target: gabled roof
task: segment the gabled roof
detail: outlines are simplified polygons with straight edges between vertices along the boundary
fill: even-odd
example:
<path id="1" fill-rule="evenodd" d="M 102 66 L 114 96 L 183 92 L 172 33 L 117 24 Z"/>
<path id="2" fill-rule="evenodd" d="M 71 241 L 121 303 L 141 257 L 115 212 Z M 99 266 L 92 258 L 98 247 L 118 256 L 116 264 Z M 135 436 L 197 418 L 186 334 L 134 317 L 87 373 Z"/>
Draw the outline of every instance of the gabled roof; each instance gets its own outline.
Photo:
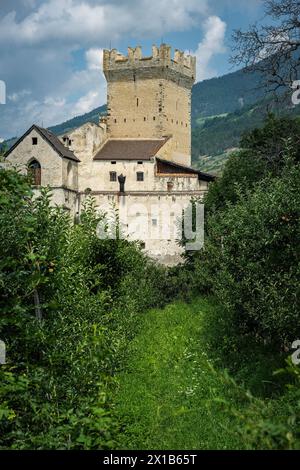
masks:
<path id="1" fill-rule="evenodd" d="M 176 174 L 189 174 L 198 175 L 198 179 L 205 181 L 213 181 L 217 178 L 215 176 L 190 167 L 179 164 L 175 162 L 166 160 L 156 157 L 157 167 L 157 175 Z"/>
<path id="2" fill-rule="evenodd" d="M 167 142 L 168 138 L 156 139 L 114 139 L 112 138 L 107 140 L 94 157 L 94 160 L 149 160 L 154 157 L 163 145 Z"/>
<path id="3" fill-rule="evenodd" d="M 23 141 L 26 136 L 30 134 L 33 129 L 38 132 L 44 140 L 46 140 L 49 144 L 62 158 L 66 158 L 72 160 L 76 162 L 80 162 L 80 161 L 69 148 L 66 147 L 58 138 L 58 137 L 47 129 L 45 129 L 36 125 L 34 125 L 25 132 L 9 150 L 5 153 L 5 158 Z"/>

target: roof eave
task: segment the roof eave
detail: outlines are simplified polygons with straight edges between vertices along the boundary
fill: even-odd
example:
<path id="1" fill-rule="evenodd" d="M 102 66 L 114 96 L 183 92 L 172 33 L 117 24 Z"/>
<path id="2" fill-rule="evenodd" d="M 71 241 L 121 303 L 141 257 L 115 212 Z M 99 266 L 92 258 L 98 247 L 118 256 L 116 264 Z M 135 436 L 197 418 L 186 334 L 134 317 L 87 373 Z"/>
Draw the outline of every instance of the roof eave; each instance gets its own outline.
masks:
<path id="1" fill-rule="evenodd" d="M 63 155 L 53 144 L 42 131 L 42 128 L 34 124 L 15 142 L 15 143 L 4 155 L 4 159 L 6 159 L 10 153 L 33 131 L 31 130 L 36 130 L 43 139 L 47 141 L 47 142 L 55 151 L 61 158 L 64 158 L 80 163 L 80 160 L 73 154 L 72 158 L 71 156 Z"/>
<path id="2" fill-rule="evenodd" d="M 165 163 L 169 164 L 174 167 L 181 168 L 187 170 L 189 170 L 191 174 L 193 174 L 198 175 L 198 179 L 200 180 L 207 181 L 213 181 L 217 178 L 215 176 L 207 173 L 204 173 L 199 170 L 171 161 L 163 159 L 159 157 L 157 157 L 155 158 L 163 163 Z"/>

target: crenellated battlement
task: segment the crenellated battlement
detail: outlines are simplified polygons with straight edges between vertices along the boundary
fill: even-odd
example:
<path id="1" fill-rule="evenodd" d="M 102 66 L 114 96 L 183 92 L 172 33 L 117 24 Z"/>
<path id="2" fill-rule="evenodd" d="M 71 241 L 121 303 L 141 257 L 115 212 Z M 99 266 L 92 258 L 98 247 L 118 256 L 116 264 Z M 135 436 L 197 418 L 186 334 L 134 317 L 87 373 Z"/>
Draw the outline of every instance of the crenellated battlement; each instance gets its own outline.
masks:
<path id="1" fill-rule="evenodd" d="M 113 72 L 127 72 L 129 71 L 145 73 L 147 76 L 152 71 L 165 69 L 194 81 L 196 74 L 196 58 L 181 51 L 176 48 L 173 58 L 171 52 L 171 46 L 163 43 L 160 47 L 152 46 L 152 55 L 143 57 L 141 46 L 133 47 L 128 47 L 128 55 L 123 55 L 115 49 L 103 51 L 103 70 L 107 79 L 110 78 Z"/>

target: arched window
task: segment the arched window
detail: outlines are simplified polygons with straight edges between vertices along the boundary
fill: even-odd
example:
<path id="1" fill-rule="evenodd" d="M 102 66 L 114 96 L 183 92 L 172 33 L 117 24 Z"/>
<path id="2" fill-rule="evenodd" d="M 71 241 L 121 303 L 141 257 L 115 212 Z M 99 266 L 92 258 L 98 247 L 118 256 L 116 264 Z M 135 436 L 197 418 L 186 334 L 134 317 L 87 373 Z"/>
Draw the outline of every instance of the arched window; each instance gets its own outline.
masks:
<path id="1" fill-rule="evenodd" d="M 34 159 L 30 161 L 28 165 L 28 174 L 31 180 L 32 184 L 36 186 L 40 186 L 41 184 L 41 166 L 39 162 L 36 160 Z"/>

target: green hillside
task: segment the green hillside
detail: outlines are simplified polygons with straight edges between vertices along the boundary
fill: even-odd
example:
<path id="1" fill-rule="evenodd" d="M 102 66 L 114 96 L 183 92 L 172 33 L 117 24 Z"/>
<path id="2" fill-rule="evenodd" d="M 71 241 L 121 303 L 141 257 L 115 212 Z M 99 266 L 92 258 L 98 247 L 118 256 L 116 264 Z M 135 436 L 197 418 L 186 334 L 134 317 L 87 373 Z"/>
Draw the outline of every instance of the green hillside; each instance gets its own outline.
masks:
<path id="1" fill-rule="evenodd" d="M 240 138 L 246 132 L 257 127 L 261 127 L 267 115 L 271 112 L 277 115 L 299 116 L 300 112 L 300 107 L 291 108 L 289 102 L 276 102 L 267 98 L 252 105 L 236 111 L 203 118 L 198 118 L 192 132 L 192 157 L 193 165 L 206 171 L 210 171 L 217 174 L 221 172 L 229 153 L 239 147 Z"/>
<path id="2" fill-rule="evenodd" d="M 92 122 L 97 123 L 99 122 L 99 115 L 105 115 L 106 111 L 106 105 L 103 105 L 83 115 L 75 117 L 61 124 L 56 125 L 49 128 L 51 131 L 57 135 L 61 135 L 81 126 L 82 125 L 88 122 Z"/>
<path id="3" fill-rule="evenodd" d="M 198 118 L 213 116 L 226 113 L 231 113 L 244 107 L 255 103 L 264 97 L 264 91 L 260 86 L 260 79 L 258 74 L 249 74 L 243 69 L 223 76 L 203 81 L 194 85 L 192 93 L 192 125 L 195 126 Z"/>

